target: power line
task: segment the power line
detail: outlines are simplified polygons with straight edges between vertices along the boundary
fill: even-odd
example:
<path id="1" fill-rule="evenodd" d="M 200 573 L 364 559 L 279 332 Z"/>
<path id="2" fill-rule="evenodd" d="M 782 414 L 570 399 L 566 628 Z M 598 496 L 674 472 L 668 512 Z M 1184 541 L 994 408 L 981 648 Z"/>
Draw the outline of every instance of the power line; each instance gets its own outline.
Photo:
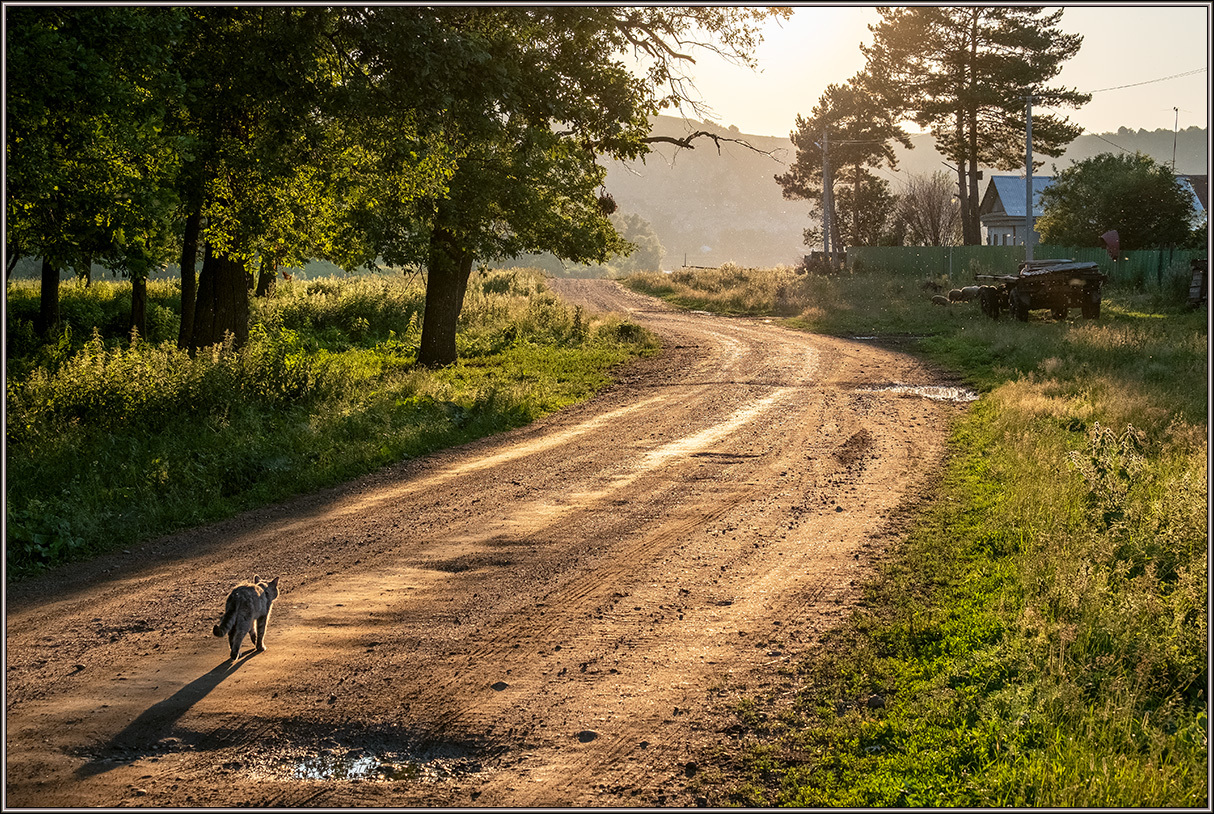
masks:
<path id="1" fill-rule="evenodd" d="M 1204 72 L 1208 69 L 1204 67 L 1157 79 L 1150 80 L 1118 86 L 1090 91 L 1089 93 L 1096 93 L 1139 86 L 1149 84 L 1160 82 Z"/>
<path id="2" fill-rule="evenodd" d="M 1084 134 L 1094 137 L 1109 144 L 1126 153 L 1130 153 L 1131 151 L 1106 139 L 1099 135 L 1086 130 L 1085 129 Z"/>

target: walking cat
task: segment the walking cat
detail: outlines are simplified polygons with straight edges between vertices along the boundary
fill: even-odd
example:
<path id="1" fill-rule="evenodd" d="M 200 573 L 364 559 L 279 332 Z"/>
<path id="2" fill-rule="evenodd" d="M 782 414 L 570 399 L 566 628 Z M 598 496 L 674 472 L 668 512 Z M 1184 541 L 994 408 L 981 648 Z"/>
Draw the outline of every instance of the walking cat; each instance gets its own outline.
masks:
<path id="1" fill-rule="evenodd" d="M 239 585 L 231 591 L 226 601 L 225 611 L 220 622 L 213 629 L 213 635 L 217 637 L 228 636 L 231 650 L 230 660 L 235 661 L 239 657 L 240 642 L 248 632 L 258 652 L 265 651 L 264 637 L 272 604 L 279 594 L 277 577 L 267 583 L 255 575 L 252 583 Z"/>

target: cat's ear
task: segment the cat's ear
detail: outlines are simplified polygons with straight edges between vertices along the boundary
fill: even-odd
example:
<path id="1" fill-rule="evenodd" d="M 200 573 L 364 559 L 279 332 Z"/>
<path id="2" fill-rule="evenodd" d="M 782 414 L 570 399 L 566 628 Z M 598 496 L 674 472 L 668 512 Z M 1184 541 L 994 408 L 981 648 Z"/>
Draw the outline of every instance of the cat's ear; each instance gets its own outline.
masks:
<path id="1" fill-rule="evenodd" d="M 255 575 L 253 578 L 253 584 L 259 584 L 261 581 L 259 576 Z"/>
<path id="2" fill-rule="evenodd" d="M 268 583 L 270 586 L 277 587 L 279 581 L 279 577 L 276 577 Z"/>

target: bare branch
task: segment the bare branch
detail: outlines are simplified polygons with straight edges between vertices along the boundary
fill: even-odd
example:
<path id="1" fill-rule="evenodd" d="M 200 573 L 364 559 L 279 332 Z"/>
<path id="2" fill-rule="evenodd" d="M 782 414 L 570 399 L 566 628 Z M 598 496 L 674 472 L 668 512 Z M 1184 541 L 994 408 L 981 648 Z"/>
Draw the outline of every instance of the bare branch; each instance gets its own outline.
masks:
<path id="1" fill-rule="evenodd" d="M 659 49 L 674 59 L 685 60 L 695 64 L 695 59 L 688 54 L 677 52 L 668 44 L 649 26 L 637 20 L 633 20 L 629 23 L 649 36 L 648 40 L 634 37 L 632 33 L 626 29 L 623 32 L 625 36 L 634 46 L 639 47 L 649 52 L 652 56 L 657 57 L 656 49 Z M 676 43 L 683 44 L 675 37 Z"/>
<path id="2" fill-rule="evenodd" d="M 672 144 L 680 148 L 694 149 L 693 140 L 703 137 L 711 139 L 715 144 L 720 155 L 721 151 L 721 144 L 725 142 L 738 144 L 745 148 L 757 153 L 767 156 L 778 162 L 780 161 L 775 155 L 775 151 L 766 151 L 758 148 L 743 139 L 732 138 L 701 130 L 690 134 L 682 138 L 678 138 L 671 136 L 650 136 L 641 140 L 645 143 L 651 144 L 658 143 Z"/>

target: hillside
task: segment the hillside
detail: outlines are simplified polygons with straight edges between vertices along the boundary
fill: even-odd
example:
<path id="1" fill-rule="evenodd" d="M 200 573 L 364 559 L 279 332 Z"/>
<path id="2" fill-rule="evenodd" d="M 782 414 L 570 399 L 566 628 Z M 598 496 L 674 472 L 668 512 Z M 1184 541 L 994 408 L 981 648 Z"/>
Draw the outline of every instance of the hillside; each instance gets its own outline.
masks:
<path id="1" fill-rule="evenodd" d="M 809 224 L 811 204 L 805 201 L 784 199 L 773 177 L 785 171 L 795 154 L 789 138 L 747 135 L 717 125 L 659 116 L 653 128 L 654 134 L 681 137 L 698 130 L 707 130 L 729 138 L 744 139 L 756 149 L 751 150 L 739 144 L 722 143 L 719 151 L 710 139 L 698 139 L 694 149 L 679 149 L 669 145 L 658 145 L 645 162 L 609 163 L 607 185 L 623 212 L 634 212 L 650 222 L 666 250 L 666 268 L 685 264 L 714 266 L 731 260 L 760 267 L 796 262 L 803 253 L 802 232 Z"/>
<path id="2" fill-rule="evenodd" d="M 714 266 L 730 261 L 754 267 L 796 263 L 805 252 L 801 232 L 810 225 L 811 205 L 804 201 L 784 199 L 774 179 L 796 156 L 789 138 L 740 134 L 736 128 L 669 117 L 657 117 L 653 132 L 658 135 L 682 136 L 701 129 L 749 142 L 756 150 L 725 142 L 718 151 L 711 140 L 701 138 L 691 150 L 660 144 L 645 162 L 609 163 L 607 186 L 623 212 L 638 214 L 650 222 L 666 250 L 665 266 L 695 265 Z M 1140 151 L 1163 163 L 1172 162 L 1173 132 L 1120 129 L 1118 133 L 1080 136 L 1059 159 L 1046 159 L 1045 174 L 1102 152 Z M 899 171 L 882 173 L 897 192 L 902 176 L 945 170 L 930 134 L 912 137 L 912 150 L 898 149 Z M 1176 135 L 1176 169 L 1181 174 L 1207 174 L 1207 129 L 1190 127 Z"/>

